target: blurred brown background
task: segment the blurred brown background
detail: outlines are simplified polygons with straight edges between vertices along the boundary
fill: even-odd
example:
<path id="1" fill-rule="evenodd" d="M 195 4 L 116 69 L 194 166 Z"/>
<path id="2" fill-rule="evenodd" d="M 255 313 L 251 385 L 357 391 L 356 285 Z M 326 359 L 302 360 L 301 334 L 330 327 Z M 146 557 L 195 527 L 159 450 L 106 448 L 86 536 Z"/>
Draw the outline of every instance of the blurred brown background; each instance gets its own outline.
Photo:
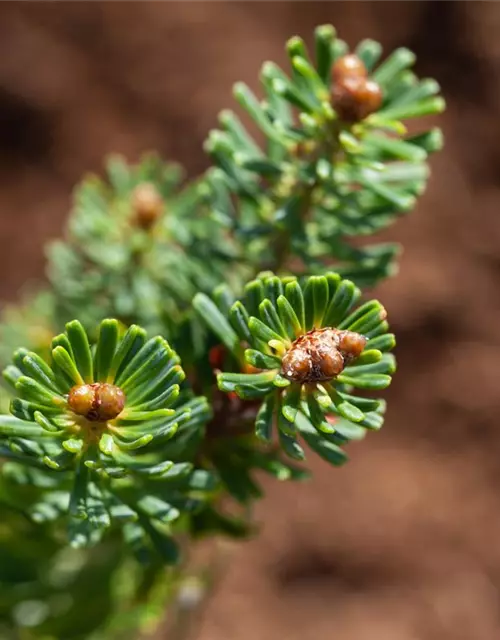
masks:
<path id="1" fill-rule="evenodd" d="M 0 233 L 1 298 L 13 300 L 20 285 L 43 270 L 42 242 L 59 234 L 69 206 L 71 187 L 86 170 L 99 170 L 105 153 L 118 150 L 134 161 L 142 150 L 153 148 L 184 163 L 192 174 L 207 166 L 200 146 L 220 109 L 231 104 L 230 85 L 241 78 L 255 88 L 259 67 L 266 58 L 284 63 L 283 43 L 294 32 L 310 39 L 314 25 L 331 21 L 350 44 L 368 36 L 381 40 L 387 50 L 404 44 L 419 55 L 418 73 L 438 78 L 450 107 L 441 122 L 447 139 L 446 150 L 432 160 L 433 178 L 416 211 L 384 235 L 405 244 L 400 275 L 378 289 L 398 336 L 399 372 L 389 394 L 389 416 L 383 432 L 351 447 L 351 464 L 334 471 L 314 459 L 315 480 L 299 487 L 268 482 L 268 496 L 256 513 L 264 524 L 261 536 L 235 550 L 228 570 L 203 617 L 198 640 L 493 640 L 500 637 L 500 444 L 498 383 L 500 300 L 500 2 L 351 2 L 211 3 L 1 3 L 0 8 Z"/>

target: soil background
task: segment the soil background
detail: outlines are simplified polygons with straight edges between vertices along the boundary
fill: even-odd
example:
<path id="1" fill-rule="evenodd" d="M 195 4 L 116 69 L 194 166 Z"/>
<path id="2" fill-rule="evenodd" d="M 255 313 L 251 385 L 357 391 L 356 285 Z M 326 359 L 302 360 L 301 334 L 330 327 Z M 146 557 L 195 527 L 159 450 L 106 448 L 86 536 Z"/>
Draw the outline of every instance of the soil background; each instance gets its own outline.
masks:
<path id="1" fill-rule="evenodd" d="M 202 618 L 195 640 L 494 640 L 500 637 L 500 450 L 498 365 L 500 353 L 500 3 L 439 1 L 419 2 L 350 2 L 331 2 L 0 3 L 0 297 L 11 301 L 28 278 L 38 278 L 44 269 L 43 242 L 60 234 L 70 203 L 72 185 L 88 170 L 99 171 L 105 153 L 119 150 L 132 161 L 151 147 L 185 164 L 192 175 L 207 166 L 201 144 L 221 108 L 232 105 L 231 84 L 241 79 L 256 89 L 259 66 L 267 58 L 285 64 L 284 41 L 296 32 L 310 41 L 314 25 L 330 21 L 352 45 L 365 36 L 381 40 L 386 51 L 403 44 L 417 51 L 419 74 L 437 77 L 449 107 L 442 120 L 447 148 L 432 160 L 433 173 L 429 189 L 414 212 L 379 238 L 399 240 L 405 247 L 399 275 L 377 290 L 389 312 L 398 340 L 399 371 L 389 392 L 389 416 L 382 432 L 350 447 L 351 463 L 334 471 L 311 456 L 315 479 L 301 486 L 267 482 L 268 497 L 256 510 L 263 527 L 260 536 L 233 549 L 229 566 Z"/>

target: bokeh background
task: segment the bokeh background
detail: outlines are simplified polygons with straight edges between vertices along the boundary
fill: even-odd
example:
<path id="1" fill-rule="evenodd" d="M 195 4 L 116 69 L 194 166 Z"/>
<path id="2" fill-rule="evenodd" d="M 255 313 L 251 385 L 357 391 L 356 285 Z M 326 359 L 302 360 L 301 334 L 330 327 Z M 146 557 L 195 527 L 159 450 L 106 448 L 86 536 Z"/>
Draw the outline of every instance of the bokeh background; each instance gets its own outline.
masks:
<path id="1" fill-rule="evenodd" d="M 310 40 L 314 25 L 330 21 L 351 44 L 366 36 L 380 40 L 387 51 L 404 44 L 418 54 L 417 72 L 438 78 L 449 106 L 441 121 L 446 137 L 446 149 L 432 160 L 433 174 L 428 190 L 413 214 L 397 223 L 383 238 L 400 240 L 405 247 L 399 275 L 376 291 L 388 309 L 398 341 L 399 372 L 389 393 L 389 416 L 383 431 L 350 448 L 352 462 L 336 471 L 311 456 L 315 479 L 304 486 L 267 483 L 268 497 L 257 509 L 257 518 L 263 524 L 260 536 L 233 549 L 229 564 L 202 617 L 196 640 L 493 640 L 500 637 L 500 396 L 497 376 L 500 347 L 500 2 L 265 2 L 0 3 L 0 298 L 13 301 L 27 280 L 40 278 L 44 267 L 43 242 L 61 234 L 73 186 L 87 170 L 99 171 L 104 154 L 117 150 L 134 162 L 143 150 L 158 149 L 164 157 L 181 161 L 192 175 L 208 166 L 201 145 L 220 108 L 232 105 L 231 84 L 242 79 L 256 89 L 259 66 L 267 58 L 285 64 L 284 40 L 295 32 Z"/>

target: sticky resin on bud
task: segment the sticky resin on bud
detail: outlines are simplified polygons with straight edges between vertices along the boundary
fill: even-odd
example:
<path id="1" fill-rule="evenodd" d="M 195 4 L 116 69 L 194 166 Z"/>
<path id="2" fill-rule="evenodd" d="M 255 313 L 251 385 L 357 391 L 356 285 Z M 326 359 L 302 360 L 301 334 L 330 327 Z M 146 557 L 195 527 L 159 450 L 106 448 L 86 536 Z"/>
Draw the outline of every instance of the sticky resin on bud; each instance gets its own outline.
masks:
<path id="1" fill-rule="evenodd" d="M 147 230 L 158 220 L 162 213 L 164 205 L 164 201 L 155 186 L 151 183 L 140 183 L 134 190 L 132 197 L 132 205 L 136 222 L 140 227 Z"/>
<path id="2" fill-rule="evenodd" d="M 360 355 L 366 345 L 367 339 L 363 336 L 354 332 L 346 331 L 340 331 L 334 328 L 324 328 L 319 330 L 314 329 L 296 339 L 282 359 L 281 374 L 289 380 L 302 384 L 323 382 L 331 380 L 341 373 L 346 365 Z"/>
<path id="3" fill-rule="evenodd" d="M 114 385 L 105 383 L 93 383 L 95 384 L 80 385 L 74 386 L 70 391 L 68 397 L 68 406 L 75 414 L 83 416 L 88 420 L 92 422 L 103 422 L 114 419 L 123 411 L 126 399 L 123 391 L 118 387 Z"/>

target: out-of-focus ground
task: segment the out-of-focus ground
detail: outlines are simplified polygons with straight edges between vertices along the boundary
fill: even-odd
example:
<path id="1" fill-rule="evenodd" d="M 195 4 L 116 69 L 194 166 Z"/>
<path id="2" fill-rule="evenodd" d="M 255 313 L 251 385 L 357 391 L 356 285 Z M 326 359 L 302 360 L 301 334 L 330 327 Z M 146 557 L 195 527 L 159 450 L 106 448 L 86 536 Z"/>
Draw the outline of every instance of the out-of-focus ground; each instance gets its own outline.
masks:
<path id="1" fill-rule="evenodd" d="M 236 548 L 229 567 L 203 617 L 196 640 L 493 640 L 500 637 L 500 398 L 498 380 L 500 340 L 500 3 L 432 2 L 226 3 L 7 3 L 0 5 L 0 295 L 13 300 L 20 285 L 43 270 L 42 241 L 59 234 L 69 205 L 72 185 L 86 170 L 98 170 L 105 153 L 118 150 L 134 161 L 142 150 L 153 148 L 184 163 L 192 174 L 207 166 L 200 147 L 220 108 L 232 105 L 230 86 L 240 78 L 255 87 L 259 66 L 266 58 L 285 63 L 284 40 L 296 32 L 310 39 L 313 25 L 331 21 L 351 44 L 366 36 L 382 40 L 387 50 L 404 44 L 418 52 L 418 73 L 438 78 L 450 107 L 441 122 L 447 139 L 446 150 L 432 160 L 433 178 L 416 211 L 382 236 L 400 240 L 405 248 L 399 276 L 378 289 L 398 337 L 399 372 L 389 393 L 389 415 L 383 431 L 350 448 L 352 462 L 334 471 L 312 457 L 314 481 L 300 486 L 267 482 L 268 496 L 256 513 L 265 524 L 259 537 Z"/>

